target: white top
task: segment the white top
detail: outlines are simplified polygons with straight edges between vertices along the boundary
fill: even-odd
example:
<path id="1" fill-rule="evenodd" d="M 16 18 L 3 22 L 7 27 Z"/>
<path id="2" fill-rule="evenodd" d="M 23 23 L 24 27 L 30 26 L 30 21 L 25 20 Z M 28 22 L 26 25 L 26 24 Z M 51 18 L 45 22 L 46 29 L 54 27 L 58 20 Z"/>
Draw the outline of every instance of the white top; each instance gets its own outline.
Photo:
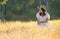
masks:
<path id="1" fill-rule="evenodd" d="M 38 12 L 36 15 L 36 18 L 40 21 L 45 21 L 47 17 L 49 21 L 50 17 L 50 16 L 48 12 L 47 11 L 45 16 L 40 16 Z M 39 26 L 48 26 L 49 25 L 48 21 L 47 23 L 40 23 Z"/>

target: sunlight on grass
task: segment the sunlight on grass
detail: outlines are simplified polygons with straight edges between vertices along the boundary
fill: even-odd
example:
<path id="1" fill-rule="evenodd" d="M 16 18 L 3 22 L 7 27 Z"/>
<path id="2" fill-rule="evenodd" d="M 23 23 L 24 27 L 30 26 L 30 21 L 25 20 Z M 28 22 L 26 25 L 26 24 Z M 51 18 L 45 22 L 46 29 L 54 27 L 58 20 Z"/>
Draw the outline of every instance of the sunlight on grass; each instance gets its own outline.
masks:
<path id="1" fill-rule="evenodd" d="M 45 27 L 39 26 L 37 25 L 36 21 L 23 22 L 19 21 L 13 21 L 2 23 L 4 22 L 0 22 L 0 39 L 60 39 L 60 20 L 51 20 L 53 21 L 48 21 L 50 22 L 50 26 L 43 26 Z"/>

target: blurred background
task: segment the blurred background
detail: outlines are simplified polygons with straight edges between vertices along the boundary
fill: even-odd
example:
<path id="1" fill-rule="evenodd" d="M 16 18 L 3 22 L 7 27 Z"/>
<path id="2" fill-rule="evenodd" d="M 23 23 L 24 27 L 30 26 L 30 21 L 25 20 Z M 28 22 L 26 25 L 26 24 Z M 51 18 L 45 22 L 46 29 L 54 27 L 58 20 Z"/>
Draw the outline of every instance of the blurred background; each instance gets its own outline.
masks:
<path id="1" fill-rule="evenodd" d="M 0 39 L 60 39 L 60 3 L 59 5 L 60 1 L 60 0 L 0 0 Z M 38 10 L 37 7 L 40 5 L 45 5 L 47 8 L 47 10 L 51 16 L 51 20 L 49 21 L 50 25 L 48 26 L 38 26 L 36 20 L 36 14 Z M 21 21 L 22 21 L 22 22 L 21 23 Z M 27 22 L 26 23 L 26 21 L 27 21 Z"/>
<path id="2" fill-rule="evenodd" d="M 18 20 L 21 21 L 27 21 L 31 20 L 35 21 L 36 19 L 35 14 L 36 16 L 37 10 L 37 6 L 41 5 L 39 4 L 45 5 L 47 6 L 47 10 L 51 16 L 51 20 L 55 19 L 59 19 L 60 17 L 60 3 L 59 5 L 60 1 L 60 0 L 0 0 L 0 20 L 4 20 L 11 21 L 11 20 L 14 21 Z M 47 4 L 48 5 L 46 5 L 46 4 Z"/>

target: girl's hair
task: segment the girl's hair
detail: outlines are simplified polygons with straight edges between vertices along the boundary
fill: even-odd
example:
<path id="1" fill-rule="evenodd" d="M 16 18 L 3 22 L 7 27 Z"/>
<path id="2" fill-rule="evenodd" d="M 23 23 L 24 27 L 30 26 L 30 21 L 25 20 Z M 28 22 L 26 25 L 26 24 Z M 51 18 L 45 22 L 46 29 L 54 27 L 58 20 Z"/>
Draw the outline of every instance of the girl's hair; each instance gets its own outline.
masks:
<path id="1" fill-rule="evenodd" d="M 45 12 L 47 11 L 43 8 L 41 8 L 42 12 L 43 13 L 39 13 L 40 17 L 41 15 L 44 16 L 47 14 Z"/>

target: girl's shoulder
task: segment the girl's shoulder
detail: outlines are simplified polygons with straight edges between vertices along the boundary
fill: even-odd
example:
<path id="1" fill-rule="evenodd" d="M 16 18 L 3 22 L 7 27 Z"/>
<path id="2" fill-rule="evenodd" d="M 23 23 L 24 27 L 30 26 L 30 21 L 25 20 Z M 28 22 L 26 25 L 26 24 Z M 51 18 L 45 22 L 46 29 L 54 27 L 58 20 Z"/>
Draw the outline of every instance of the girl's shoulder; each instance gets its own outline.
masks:
<path id="1" fill-rule="evenodd" d="M 51 15 L 47 12 L 45 12 L 47 17 L 49 15 Z"/>
<path id="2" fill-rule="evenodd" d="M 35 14 L 38 15 L 39 15 L 39 13 Z"/>
<path id="3" fill-rule="evenodd" d="M 45 18 L 46 16 L 49 20 L 50 19 L 50 15 L 47 11 L 46 13 L 46 14 Z"/>
<path id="4" fill-rule="evenodd" d="M 39 13 L 37 13 L 36 16 L 37 18 L 39 15 Z"/>
<path id="5" fill-rule="evenodd" d="M 38 15 L 39 15 L 39 13 L 35 14 Z"/>

